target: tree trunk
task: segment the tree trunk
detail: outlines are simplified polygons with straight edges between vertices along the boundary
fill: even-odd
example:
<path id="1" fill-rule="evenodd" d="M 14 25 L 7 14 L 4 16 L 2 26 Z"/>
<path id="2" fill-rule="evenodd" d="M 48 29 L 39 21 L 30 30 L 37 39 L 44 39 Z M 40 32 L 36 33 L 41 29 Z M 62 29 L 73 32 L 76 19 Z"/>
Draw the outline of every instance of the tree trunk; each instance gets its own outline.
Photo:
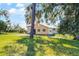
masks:
<path id="1" fill-rule="evenodd" d="M 30 39 L 28 47 L 27 54 L 25 55 L 30 56 L 31 56 L 35 55 L 34 44 L 34 39 L 33 41 L 34 34 L 35 30 L 34 32 L 34 28 L 35 16 L 35 5 L 37 4 L 33 3 L 32 8 L 32 17 L 31 30 L 30 35 Z"/>
<path id="2" fill-rule="evenodd" d="M 36 4 L 34 3 L 33 2 L 32 9 L 32 18 L 31 29 L 30 34 L 30 38 L 33 38 L 34 36 L 34 31 L 35 33 L 34 28 L 35 16 L 35 8 Z"/>
<path id="3" fill-rule="evenodd" d="M 75 33 L 74 36 L 73 34 L 74 38 L 73 40 L 76 40 L 77 39 Z"/>

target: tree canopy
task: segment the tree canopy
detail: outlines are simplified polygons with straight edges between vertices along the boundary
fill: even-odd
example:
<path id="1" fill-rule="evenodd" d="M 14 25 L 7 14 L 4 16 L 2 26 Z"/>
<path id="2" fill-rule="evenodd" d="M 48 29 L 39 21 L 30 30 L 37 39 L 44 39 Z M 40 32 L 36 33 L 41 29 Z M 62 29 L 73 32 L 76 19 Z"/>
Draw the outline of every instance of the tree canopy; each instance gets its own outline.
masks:
<path id="1" fill-rule="evenodd" d="M 79 16 L 78 18 L 79 14 L 79 4 L 61 4 L 63 5 L 63 9 L 65 12 L 65 16 L 64 20 L 62 20 L 60 24 L 59 33 L 67 34 L 78 35 L 79 35 Z"/>

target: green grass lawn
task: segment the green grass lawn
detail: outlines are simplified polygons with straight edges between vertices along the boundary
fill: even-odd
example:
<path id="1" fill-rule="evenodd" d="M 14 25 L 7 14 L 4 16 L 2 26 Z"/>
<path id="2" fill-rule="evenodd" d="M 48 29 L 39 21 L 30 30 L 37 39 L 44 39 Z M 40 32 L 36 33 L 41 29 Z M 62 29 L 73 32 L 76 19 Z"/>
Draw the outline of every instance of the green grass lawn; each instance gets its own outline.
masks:
<path id="1" fill-rule="evenodd" d="M 3 55 L 1 56 L 6 55 L 4 56 L 9 55 L 20 55 L 20 53 L 19 52 L 23 50 L 20 50 L 20 46 L 21 47 L 24 47 L 22 48 L 21 49 L 22 49 L 26 48 L 27 47 L 22 44 L 18 44 L 17 41 L 18 40 L 22 39 L 24 37 L 15 35 L 20 33 L 8 33 L 6 34 L 1 34 L 0 37 L 0 55 Z M 21 52 L 23 53 L 25 52 Z M 13 49 L 13 50 L 12 51 L 12 49 Z M 14 52 L 15 52 L 15 53 L 14 54 Z"/>
<path id="2" fill-rule="evenodd" d="M 3 56 L 11 56 L 9 55 L 15 56 L 19 56 L 17 55 L 22 56 L 23 54 L 23 56 L 28 54 L 26 53 L 29 53 L 35 56 L 79 56 L 79 41 L 77 40 L 72 40 L 73 36 L 68 36 L 70 35 L 66 36 L 68 35 L 64 36 L 62 35 L 55 35 L 57 36 L 64 37 L 62 39 L 60 38 L 56 38 L 44 36 L 35 36 L 32 42 L 30 41 L 29 37 L 25 36 L 19 36 L 15 34 L 17 33 L 10 33 L 6 34 L 1 34 L 0 37 L 0 55 Z M 28 50 L 29 46 L 30 46 L 29 43 L 33 43 L 33 45 L 31 47 L 34 47 L 34 51 L 30 52 Z"/>

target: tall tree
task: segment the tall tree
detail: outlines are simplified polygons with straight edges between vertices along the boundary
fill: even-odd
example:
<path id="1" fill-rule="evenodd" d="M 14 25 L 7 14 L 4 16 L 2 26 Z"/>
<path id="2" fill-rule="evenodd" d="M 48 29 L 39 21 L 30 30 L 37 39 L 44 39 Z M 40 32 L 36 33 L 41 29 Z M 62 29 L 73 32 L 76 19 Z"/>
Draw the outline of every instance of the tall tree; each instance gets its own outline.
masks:
<path id="1" fill-rule="evenodd" d="M 79 14 L 79 4 L 62 4 L 63 6 L 63 8 L 65 12 L 65 18 L 60 24 L 59 32 L 65 34 L 69 34 L 74 35 L 75 39 L 77 38 L 75 37 L 79 35 L 79 16 L 78 18 Z"/>
<path id="2" fill-rule="evenodd" d="M 29 39 L 28 50 L 27 50 L 28 52 L 27 53 L 28 56 L 33 56 L 35 52 L 35 50 L 34 50 L 34 40 L 33 40 L 33 37 L 34 37 L 34 23 L 35 23 L 35 7 L 36 7 L 36 4 L 35 3 L 32 4 L 32 6 L 30 10 L 30 7 L 27 7 L 27 11 L 26 11 L 27 13 L 25 15 L 26 16 L 26 22 L 29 23 L 29 20 L 31 25 L 31 31 L 30 31 L 30 40 Z M 27 12 L 28 10 L 29 12 Z M 29 17 L 30 17 L 30 20 Z M 29 13 L 27 14 L 27 13 Z"/>
<path id="3" fill-rule="evenodd" d="M 39 8 L 37 7 L 38 10 L 36 10 L 36 12 L 35 12 L 35 18 L 36 20 L 33 21 L 37 21 L 39 24 L 41 20 L 40 19 L 42 17 L 42 14 L 46 14 L 44 15 L 45 17 L 45 21 L 48 22 L 49 19 L 51 22 L 55 23 L 56 20 L 54 20 L 56 16 L 57 18 L 58 14 L 60 14 L 62 12 L 62 10 L 57 10 L 57 11 L 54 11 L 54 10 L 57 6 L 59 6 L 59 4 L 40 4 L 41 6 L 38 6 L 42 8 Z M 26 17 L 26 23 L 28 23 L 29 24 L 30 21 L 30 24 L 33 23 L 32 16 L 34 12 L 31 11 L 33 11 L 31 6 L 33 6 L 33 5 L 31 5 L 25 9 L 26 11 L 25 17 Z M 33 34 L 34 32 L 32 32 L 32 30 L 34 31 L 34 29 L 32 29 L 30 35 Z M 32 28 L 32 26 L 35 27 L 32 25 L 31 28 Z M 37 6 L 37 4 L 36 5 Z M 39 5 L 39 4 L 38 5 Z"/>
<path id="4" fill-rule="evenodd" d="M 7 24 L 2 20 L 0 20 L 0 34 L 2 32 L 6 32 L 7 26 Z"/>
<path id="5" fill-rule="evenodd" d="M 35 10 L 36 4 L 34 4 L 36 3 L 32 4 L 27 7 L 26 6 L 25 12 L 26 10 L 25 16 L 26 20 L 26 24 L 31 24 L 30 37 L 31 38 L 33 38 L 34 34 L 34 30 L 35 32 L 34 28 L 35 18 Z"/>
<path id="6" fill-rule="evenodd" d="M 7 32 L 10 27 L 10 25 L 9 14 L 8 10 L 2 9 L 0 9 L 0 17 L 3 17 L 5 18 L 7 26 Z M 2 19 L 2 20 L 3 20 L 4 19 Z M 0 18 L 0 19 L 1 19 L 1 18 Z"/>
<path id="7" fill-rule="evenodd" d="M 0 9 L 0 16 L 4 16 L 7 21 L 8 21 L 9 17 L 9 15 L 8 11 L 4 9 Z"/>

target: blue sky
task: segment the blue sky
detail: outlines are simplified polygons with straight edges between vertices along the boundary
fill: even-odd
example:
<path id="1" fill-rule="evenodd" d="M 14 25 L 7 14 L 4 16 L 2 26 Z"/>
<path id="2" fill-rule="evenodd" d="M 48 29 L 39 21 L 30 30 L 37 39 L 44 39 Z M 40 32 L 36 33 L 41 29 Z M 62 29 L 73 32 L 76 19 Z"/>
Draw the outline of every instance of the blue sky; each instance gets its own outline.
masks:
<path id="1" fill-rule="evenodd" d="M 24 6 L 28 7 L 27 6 L 31 4 L 16 3 L 0 3 L 0 8 L 5 9 L 9 11 L 9 15 L 11 22 L 11 23 L 15 24 L 19 24 L 21 27 L 25 28 L 26 26 L 24 14 L 24 9 L 25 7 Z"/>

